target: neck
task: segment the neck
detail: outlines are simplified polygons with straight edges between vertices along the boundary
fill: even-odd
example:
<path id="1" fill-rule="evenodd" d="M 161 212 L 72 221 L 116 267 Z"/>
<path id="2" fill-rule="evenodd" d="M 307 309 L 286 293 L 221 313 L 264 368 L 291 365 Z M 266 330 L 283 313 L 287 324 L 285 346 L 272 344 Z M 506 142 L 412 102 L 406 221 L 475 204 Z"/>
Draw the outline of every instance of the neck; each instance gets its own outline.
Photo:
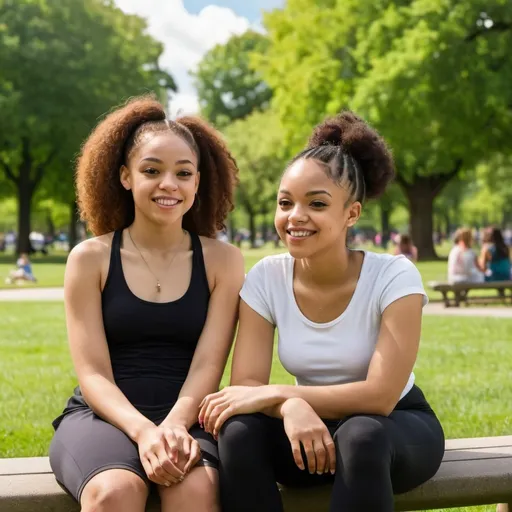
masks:
<path id="1" fill-rule="evenodd" d="M 132 225 L 128 228 L 131 236 L 137 245 L 139 249 L 165 253 L 175 250 L 181 243 L 184 237 L 181 220 L 170 225 L 165 225 L 161 226 L 146 222 L 136 217 Z"/>
<path id="2" fill-rule="evenodd" d="M 297 261 L 296 271 L 298 270 L 302 279 L 313 284 L 320 285 L 337 285 L 347 279 L 350 273 L 350 268 L 353 257 L 352 252 L 346 247 L 345 243 L 339 243 L 326 251 L 309 258 L 305 258 Z"/>

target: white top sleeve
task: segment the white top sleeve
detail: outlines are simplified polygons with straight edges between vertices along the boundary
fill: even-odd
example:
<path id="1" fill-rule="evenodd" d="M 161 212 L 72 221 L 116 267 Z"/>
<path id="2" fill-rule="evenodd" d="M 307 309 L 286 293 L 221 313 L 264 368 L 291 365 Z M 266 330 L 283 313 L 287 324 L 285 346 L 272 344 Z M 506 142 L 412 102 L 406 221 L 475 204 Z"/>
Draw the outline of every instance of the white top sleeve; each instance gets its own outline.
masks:
<path id="1" fill-rule="evenodd" d="M 380 278 L 382 283 L 379 295 L 379 308 L 380 314 L 383 314 L 384 310 L 393 302 L 403 297 L 414 294 L 419 294 L 423 296 L 423 306 L 428 303 L 428 297 L 423 287 L 421 275 L 415 265 L 409 260 L 402 256 L 394 258 L 385 268 Z"/>
<path id="2" fill-rule="evenodd" d="M 275 325 L 275 321 L 273 316 L 269 299 L 269 295 L 266 283 L 265 260 L 263 259 L 253 266 L 247 275 L 243 286 L 240 292 L 241 299 L 250 307 L 269 322 Z"/>

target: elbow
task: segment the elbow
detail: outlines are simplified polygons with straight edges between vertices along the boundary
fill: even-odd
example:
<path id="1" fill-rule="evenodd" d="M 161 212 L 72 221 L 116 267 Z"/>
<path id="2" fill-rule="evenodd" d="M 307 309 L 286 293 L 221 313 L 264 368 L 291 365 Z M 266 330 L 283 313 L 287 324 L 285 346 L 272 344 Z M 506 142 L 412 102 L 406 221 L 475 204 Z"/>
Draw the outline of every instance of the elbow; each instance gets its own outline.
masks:
<path id="1" fill-rule="evenodd" d="M 395 393 L 389 390 L 383 389 L 375 389 L 372 395 L 371 405 L 372 413 L 378 415 L 387 417 L 392 413 L 396 406 L 398 400 Z"/>

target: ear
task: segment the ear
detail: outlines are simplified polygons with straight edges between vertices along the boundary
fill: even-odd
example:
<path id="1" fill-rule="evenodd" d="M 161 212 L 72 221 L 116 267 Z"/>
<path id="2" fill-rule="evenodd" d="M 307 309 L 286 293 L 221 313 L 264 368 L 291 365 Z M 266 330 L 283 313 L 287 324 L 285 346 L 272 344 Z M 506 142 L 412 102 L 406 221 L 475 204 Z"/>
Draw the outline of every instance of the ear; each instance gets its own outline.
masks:
<path id="1" fill-rule="evenodd" d="M 360 202 L 356 201 L 349 206 L 348 210 L 347 227 L 351 227 L 355 225 L 359 219 L 361 214 L 362 206 Z"/>
<path id="2" fill-rule="evenodd" d="M 124 165 L 122 165 L 120 169 L 120 181 L 123 187 L 127 190 L 131 190 L 131 178 L 129 169 Z"/>

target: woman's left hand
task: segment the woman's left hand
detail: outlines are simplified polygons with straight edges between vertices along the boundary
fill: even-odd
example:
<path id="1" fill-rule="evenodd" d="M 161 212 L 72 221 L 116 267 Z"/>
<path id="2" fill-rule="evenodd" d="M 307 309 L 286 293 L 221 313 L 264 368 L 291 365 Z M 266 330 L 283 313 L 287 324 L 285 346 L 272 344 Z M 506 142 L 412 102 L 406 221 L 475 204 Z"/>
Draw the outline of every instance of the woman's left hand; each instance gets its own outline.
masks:
<path id="1" fill-rule="evenodd" d="M 269 392 L 269 386 L 229 386 L 218 392 L 206 396 L 199 406 L 200 410 L 198 418 L 199 424 L 203 427 L 205 431 L 211 433 L 216 437 L 225 421 L 234 415 L 243 414 L 249 414 L 263 411 L 267 406 L 272 405 L 272 398 Z"/>

